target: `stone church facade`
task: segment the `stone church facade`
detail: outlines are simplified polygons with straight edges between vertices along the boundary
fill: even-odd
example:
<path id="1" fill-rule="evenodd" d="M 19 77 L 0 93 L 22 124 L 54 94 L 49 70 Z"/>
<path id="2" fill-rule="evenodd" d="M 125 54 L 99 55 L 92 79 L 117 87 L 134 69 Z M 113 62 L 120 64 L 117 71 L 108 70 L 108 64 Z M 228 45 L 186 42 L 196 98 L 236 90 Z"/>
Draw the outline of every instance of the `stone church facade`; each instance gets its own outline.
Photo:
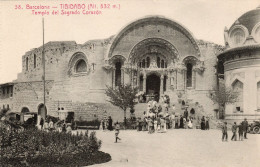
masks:
<path id="1" fill-rule="evenodd" d="M 192 107 L 198 113 L 202 115 L 213 115 L 217 111 L 218 107 L 209 97 L 209 92 L 216 88 L 218 79 L 217 71 L 218 63 L 218 55 L 224 54 L 228 51 L 223 51 L 223 47 L 210 42 L 196 39 L 188 29 L 173 20 L 159 16 L 150 16 L 138 20 L 131 23 L 125 27 L 117 34 L 107 39 L 97 40 L 90 40 L 83 44 L 78 44 L 73 41 L 55 41 L 46 43 L 44 46 L 46 69 L 46 104 L 47 114 L 57 116 L 59 112 L 75 112 L 76 119 L 84 119 L 91 120 L 97 118 L 101 118 L 105 115 L 110 115 L 116 120 L 123 120 L 123 112 L 118 108 L 114 107 L 107 102 L 107 98 L 105 94 L 106 86 L 116 87 L 120 84 L 130 84 L 138 88 L 140 93 L 144 93 L 149 96 L 156 94 L 159 96 L 167 95 L 171 98 L 171 103 L 176 105 L 178 112 L 183 113 L 180 109 L 181 103 L 185 102 L 189 107 L 189 111 Z M 10 83 L 1 84 L 0 94 L 0 108 L 7 107 L 16 112 L 28 111 L 41 113 L 43 109 L 43 85 L 42 76 L 43 72 L 42 55 L 43 46 L 27 51 L 22 58 L 22 72 L 18 74 L 17 79 Z M 139 103 L 136 107 L 136 115 L 140 116 L 145 109 L 147 105 Z M 236 71 L 237 75 L 231 73 L 230 76 L 235 76 L 243 78 L 243 75 Z M 230 78 L 225 65 L 225 69 L 225 77 Z M 246 81 L 246 77 L 241 81 Z M 258 32 L 258 28 L 254 31 Z"/>

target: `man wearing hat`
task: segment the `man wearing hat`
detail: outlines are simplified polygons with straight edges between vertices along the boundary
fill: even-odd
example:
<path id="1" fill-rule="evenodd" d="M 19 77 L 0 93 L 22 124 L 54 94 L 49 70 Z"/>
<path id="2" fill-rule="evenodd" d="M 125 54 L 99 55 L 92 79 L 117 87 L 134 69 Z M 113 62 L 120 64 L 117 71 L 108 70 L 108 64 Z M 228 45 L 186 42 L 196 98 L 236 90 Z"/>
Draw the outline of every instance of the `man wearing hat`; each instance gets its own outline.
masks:
<path id="1" fill-rule="evenodd" d="M 246 117 L 242 123 L 243 130 L 244 134 L 244 139 L 247 139 L 247 135 L 248 125 L 247 119 Z"/>
<path id="2" fill-rule="evenodd" d="M 232 141 L 234 139 L 235 142 L 237 139 L 237 133 L 236 135 L 237 130 L 237 126 L 235 121 L 233 125 L 232 124 L 232 129 L 233 135 L 231 139 Z"/>

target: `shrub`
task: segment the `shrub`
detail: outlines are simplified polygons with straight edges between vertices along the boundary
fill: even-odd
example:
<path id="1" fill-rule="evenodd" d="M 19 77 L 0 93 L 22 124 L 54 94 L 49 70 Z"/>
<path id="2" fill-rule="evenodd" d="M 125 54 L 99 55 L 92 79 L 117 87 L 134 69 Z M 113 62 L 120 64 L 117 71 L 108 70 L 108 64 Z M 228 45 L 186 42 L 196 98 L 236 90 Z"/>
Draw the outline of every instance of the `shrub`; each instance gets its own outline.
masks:
<path id="1" fill-rule="evenodd" d="M 87 121 L 75 121 L 76 125 L 79 126 L 98 126 L 99 128 L 100 124 L 100 121 L 96 119 L 97 120 Z"/>
<path id="2" fill-rule="evenodd" d="M 0 147 L 1 145 L 0 154 L 0 163 L 5 162 L 9 163 L 17 162 L 23 162 L 28 165 L 27 162 L 31 162 L 40 157 L 44 158 L 44 159 L 52 157 L 52 159 L 58 162 L 65 156 L 70 156 L 78 154 L 86 154 L 91 155 L 99 150 L 101 146 L 101 141 L 96 138 L 95 132 L 91 132 L 88 136 L 88 132 L 84 134 L 80 133 L 74 135 L 66 133 L 40 131 L 35 129 L 31 129 L 25 130 L 21 132 L 13 131 L 9 131 L 0 127 Z"/>

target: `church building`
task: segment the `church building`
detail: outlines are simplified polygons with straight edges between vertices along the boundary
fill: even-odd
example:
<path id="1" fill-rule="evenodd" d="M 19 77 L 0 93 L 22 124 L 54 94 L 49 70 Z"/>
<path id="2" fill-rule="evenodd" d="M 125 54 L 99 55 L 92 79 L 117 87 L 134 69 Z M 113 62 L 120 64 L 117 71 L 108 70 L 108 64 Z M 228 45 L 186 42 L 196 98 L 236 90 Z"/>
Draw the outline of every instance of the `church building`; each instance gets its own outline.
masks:
<path id="1" fill-rule="evenodd" d="M 99 119 L 106 115 L 111 116 L 115 120 L 123 121 L 123 113 L 120 109 L 111 105 L 107 100 L 105 93 L 107 86 L 116 87 L 121 84 L 130 84 L 139 89 L 139 94 L 145 94 L 147 98 L 152 97 L 170 96 L 170 102 L 176 106 L 176 112 L 181 112 L 181 105 L 185 104 L 188 108 L 202 115 L 210 115 L 214 116 L 219 107 L 209 97 L 209 92 L 217 88 L 218 78 L 218 63 L 223 62 L 226 85 L 231 85 L 240 91 L 242 99 L 232 106 L 227 107 L 227 116 L 232 117 L 237 114 L 252 114 L 259 108 L 260 90 L 260 56 L 259 52 L 260 16 L 259 8 L 240 17 L 229 30 L 225 30 L 226 48 L 223 52 L 224 47 L 210 42 L 196 39 L 189 30 L 179 23 L 173 20 L 160 16 L 151 16 L 139 19 L 126 26 L 117 34 L 107 39 L 95 40 L 90 40 L 82 44 L 78 44 L 74 41 L 52 41 L 44 44 L 45 64 L 45 89 L 47 114 L 55 116 L 63 112 L 74 112 L 77 120 L 88 120 Z M 43 71 L 42 56 L 43 46 L 25 52 L 22 58 L 22 71 L 14 81 L 0 85 L 0 108 L 7 108 L 15 112 L 37 112 L 43 116 L 45 115 L 43 105 Z M 138 103 L 135 109 L 136 116 L 140 116 L 146 109 L 146 103 Z"/>

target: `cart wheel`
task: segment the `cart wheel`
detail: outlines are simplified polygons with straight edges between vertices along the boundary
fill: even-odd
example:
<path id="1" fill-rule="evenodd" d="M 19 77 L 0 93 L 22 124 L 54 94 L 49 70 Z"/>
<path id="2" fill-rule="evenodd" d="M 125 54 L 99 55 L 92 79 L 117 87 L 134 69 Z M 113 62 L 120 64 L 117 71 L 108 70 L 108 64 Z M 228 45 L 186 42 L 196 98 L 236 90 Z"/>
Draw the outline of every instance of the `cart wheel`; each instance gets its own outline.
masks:
<path id="1" fill-rule="evenodd" d="M 253 129 L 254 134 L 260 134 L 260 127 L 259 126 L 255 126 Z"/>

